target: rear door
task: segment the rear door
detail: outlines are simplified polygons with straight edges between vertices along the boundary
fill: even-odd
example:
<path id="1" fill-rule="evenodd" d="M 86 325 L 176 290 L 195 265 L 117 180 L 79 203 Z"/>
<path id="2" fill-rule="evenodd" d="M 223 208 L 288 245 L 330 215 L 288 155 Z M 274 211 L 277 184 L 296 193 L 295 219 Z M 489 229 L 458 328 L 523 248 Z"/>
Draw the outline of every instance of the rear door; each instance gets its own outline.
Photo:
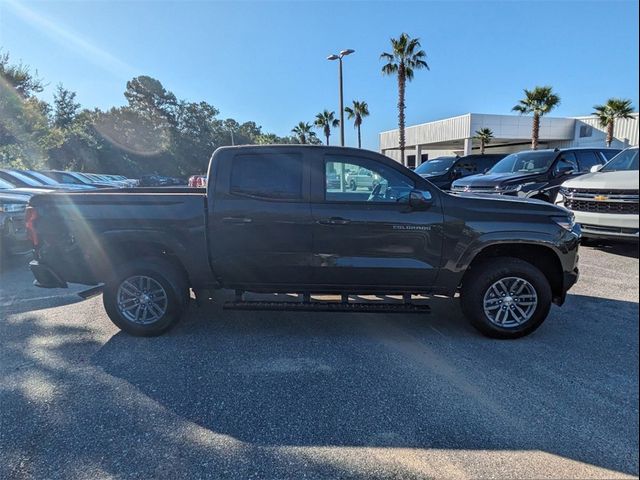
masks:
<path id="1" fill-rule="evenodd" d="M 210 172 L 210 178 L 215 178 L 215 192 L 209 191 L 209 238 L 210 260 L 213 271 L 226 286 L 301 285 L 310 282 L 311 272 L 310 266 L 312 237 L 311 216 L 309 201 L 309 170 L 308 163 L 300 149 L 283 149 L 263 148 L 240 150 L 228 150 L 221 154 L 216 164 L 217 172 Z"/>
<path id="2" fill-rule="evenodd" d="M 423 290 L 435 282 L 441 258 L 443 216 L 437 188 L 432 187 L 433 205 L 427 210 L 418 211 L 410 208 L 408 202 L 408 193 L 415 188 L 414 179 L 403 172 L 371 157 L 334 153 L 326 153 L 313 161 L 312 214 L 314 223 L 313 232 L 313 283 L 327 289 L 334 287 L 342 291 L 386 291 L 416 286 Z M 376 183 L 371 192 L 367 189 L 328 188 L 324 176 L 335 173 L 339 175 L 354 166 L 367 170 L 367 176 Z"/>

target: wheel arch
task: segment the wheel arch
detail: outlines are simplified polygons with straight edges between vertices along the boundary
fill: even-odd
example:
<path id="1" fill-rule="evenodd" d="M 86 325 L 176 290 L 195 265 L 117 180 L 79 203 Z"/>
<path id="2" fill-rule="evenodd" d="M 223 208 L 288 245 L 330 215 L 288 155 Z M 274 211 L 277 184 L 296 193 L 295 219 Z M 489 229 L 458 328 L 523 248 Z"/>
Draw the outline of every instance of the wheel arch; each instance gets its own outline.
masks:
<path id="1" fill-rule="evenodd" d="M 473 268 L 493 258 L 501 258 L 508 257 L 517 258 L 531 264 L 540 270 L 548 280 L 552 290 L 553 298 L 556 303 L 560 302 L 563 297 L 563 270 L 561 260 L 551 246 L 539 243 L 507 242 L 488 244 L 481 249 L 471 258 L 465 273 L 462 277 L 461 284 L 463 286 Z"/>

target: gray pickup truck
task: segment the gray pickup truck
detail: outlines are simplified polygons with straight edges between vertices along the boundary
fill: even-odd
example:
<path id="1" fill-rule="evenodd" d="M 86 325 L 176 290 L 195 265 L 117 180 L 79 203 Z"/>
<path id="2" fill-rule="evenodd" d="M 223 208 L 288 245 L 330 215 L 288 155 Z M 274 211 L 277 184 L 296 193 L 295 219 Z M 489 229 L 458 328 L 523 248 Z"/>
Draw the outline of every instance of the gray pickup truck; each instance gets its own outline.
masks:
<path id="1" fill-rule="evenodd" d="M 578 279 L 577 259 L 580 231 L 570 211 L 544 202 L 503 197 L 445 193 L 415 173 L 381 154 L 359 149 L 313 146 L 247 146 L 219 148 L 210 159 L 207 189 L 150 188 L 106 190 L 36 195 L 27 210 L 27 228 L 36 253 L 30 267 L 40 287 L 64 287 L 70 282 L 92 285 L 104 283 L 103 303 L 109 316 L 119 328 L 135 335 L 157 335 L 169 329 L 180 318 L 193 290 L 196 298 L 215 288 L 236 289 L 240 298 L 231 307 L 341 310 L 422 311 L 410 301 L 413 294 L 460 296 L 463 311 L 474 326 L 487 335 L 500 338 L 516 338 L 533 332 L 547 317 L 552 303 L 562 305 L 567 291 Z M 343 183 L 327 181 L 328 172 L 343 172 L 355 165 L 382 180 L 371 190 L 353 190 Z M 243 302 L 242 291 L 301 294 L 303 301 L 296 303 Z M 404 302 L 370 306 L 349 302 L 349 294 L 403 295 Z M 334 305 L 312 299 L 319 294 L 341 294 L 342 301 Z"/>

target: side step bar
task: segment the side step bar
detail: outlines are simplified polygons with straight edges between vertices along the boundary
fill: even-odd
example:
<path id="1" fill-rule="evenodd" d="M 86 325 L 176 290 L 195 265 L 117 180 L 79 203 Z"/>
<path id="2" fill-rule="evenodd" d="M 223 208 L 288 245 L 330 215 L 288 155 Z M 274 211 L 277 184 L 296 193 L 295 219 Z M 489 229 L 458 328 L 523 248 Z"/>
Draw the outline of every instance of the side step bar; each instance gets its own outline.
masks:
<path id="1" fill-rule="evenodd" d="M 331 312 L 351 312 L 374 313 L 430 313 L 430 308 L 428 305 L 407 303 L 384 303 L 380 302 L 360 303 L 355 303 L 332 301 L 288 302 L 262 301 L 228 301 L 223 304 L 223 309 L 228 310 L 250 310 L 273 311 L 308 311 Z"/>

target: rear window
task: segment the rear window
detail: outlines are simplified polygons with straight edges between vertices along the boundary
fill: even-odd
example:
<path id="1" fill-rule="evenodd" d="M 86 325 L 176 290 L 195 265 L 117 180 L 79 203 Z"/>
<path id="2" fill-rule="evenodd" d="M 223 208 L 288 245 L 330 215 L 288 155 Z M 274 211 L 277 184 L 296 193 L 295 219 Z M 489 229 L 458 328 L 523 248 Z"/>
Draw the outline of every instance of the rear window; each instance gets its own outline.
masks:
<path id="1" fill-rule="evenodd" d="M 231 193 L 273 199 L 296 200 L 302 198 L 302 181 L 303 177 L 302 156 L 297 154 L 254 154 L 250 155 L 238 155 L 233 160 L 231 176 Z"/>

